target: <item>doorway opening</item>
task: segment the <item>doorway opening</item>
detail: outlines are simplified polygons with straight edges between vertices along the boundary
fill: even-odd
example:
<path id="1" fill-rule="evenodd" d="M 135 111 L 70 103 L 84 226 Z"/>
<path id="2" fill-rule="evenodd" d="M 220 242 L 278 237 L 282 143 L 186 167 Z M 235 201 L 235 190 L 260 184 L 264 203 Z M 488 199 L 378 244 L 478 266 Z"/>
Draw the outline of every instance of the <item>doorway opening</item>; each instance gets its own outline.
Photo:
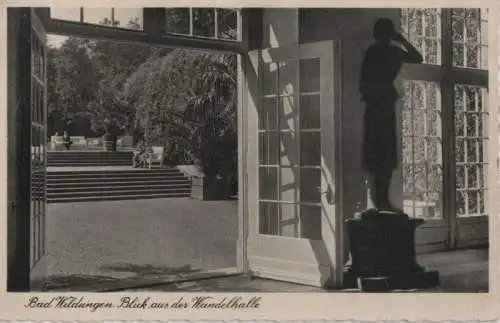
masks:
<path id="1" fill-rule="evenodd" d="M 239 191 L 238 186 L 238 122 L 237 118 L 238 82 L 237 57 L 234 53 L 117 42 L 110 40 L 48 34 L 33 32 L 32 45 L 31 172 L 32 199 L 31 212 L 31 265 L 36 267 L 39 259 L 44 258 L 45 273 L 31 283 L 44 290 L 95 290 L 194 279 L 198 277 L 214 277 L 241 273 L 238 264 Z M 236 10 L 200 9 L 190 13 L 194 17 L 216 12 L 218 16 L 190 24 L 193 33 L 209 38 L 214 31 L 218 37 L 235 39 L 238 22 Z M 99 10 L 82 8 L 84 22 L 138 31 L 142 28 L 142 10 Z M 50 14 L 58 19 L 72 19 L 68 13 L 55 10 Z M 166 15 L 174 26 L 181 15 L 179 11 Z"/>

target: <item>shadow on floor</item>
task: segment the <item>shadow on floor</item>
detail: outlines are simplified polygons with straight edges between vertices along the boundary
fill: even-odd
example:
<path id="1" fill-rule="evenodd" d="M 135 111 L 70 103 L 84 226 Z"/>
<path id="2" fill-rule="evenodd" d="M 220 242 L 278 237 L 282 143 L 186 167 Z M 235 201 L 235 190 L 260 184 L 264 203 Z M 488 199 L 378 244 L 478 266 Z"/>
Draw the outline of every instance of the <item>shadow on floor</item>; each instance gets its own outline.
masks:
<path id="1" fill-rule="evenodd" d="M 190 265 L 175 267 L 162 267 L 150 265 L 141 265 L 125 263 L 109 266 L 100 267 L 104 270 L 111 271 L 110 275 L 73 274 L 65 275 L 52 275 L 45 278 L 43 284 L 44 286 L 42 291 L 90 291 L 96 291 L 104 289 L 112 289 L 118 286 L 124 286 L 138 284 L 138 282 L 145 282 L 155 280 L 170 280 L 200 271 L 197 269 L 192 269 Z M 121 273 L 125 277 L 117 277 L 116 273 Z"/>

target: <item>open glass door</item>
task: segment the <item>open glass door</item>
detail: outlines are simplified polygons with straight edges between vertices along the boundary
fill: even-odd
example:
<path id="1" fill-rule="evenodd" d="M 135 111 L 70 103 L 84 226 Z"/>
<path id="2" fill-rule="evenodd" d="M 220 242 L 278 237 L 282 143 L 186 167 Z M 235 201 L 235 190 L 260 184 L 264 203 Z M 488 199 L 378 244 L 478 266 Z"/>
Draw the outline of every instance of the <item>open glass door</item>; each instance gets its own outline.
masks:
<path id="1" fill-rule="evenodd" d="M 335 176 L 337 167 L 340 137 L 338 133 L 340 128 L 336 123 L 339 118 L 338 89 L 340 74 L 338 59 L 339 44 L 335 42 L 320 42 L 251 52 L 248 75 L 256 74 L 255 78 L 249 77 L 255 84 L 249 84 L 248 133 L 248 209 L 249 219 L 247 252 L 249 271 L 256 276 L 316 286 L 340 284 L 342 277 L 342 228 L 339 203 L 340 195 L 339 179 Z"/>
<path id="2" fill-rule="evenodd" d="M 47 112 L 46 97 L 46 54 L 47 56 L 46 34 L 42 23 L 37 14 L 35 9 L 31 9 L 31 13 L 30 17 L 31 23 L 30 41 L 31 63 L 30 97 L 31 99 L 31 121 L 25 130 L 30 132 L 30 144 L 26 143 L 25 147 L 30 147 L 31 163 L 31 189 L 30 212 L 30 276 L 32 283 L 32 289 L 37 289 L 42 282 L 46 272 L 45 253 L 45 238 L 46 191 L 45 186 L 46 176 L 46 118 Z"/>

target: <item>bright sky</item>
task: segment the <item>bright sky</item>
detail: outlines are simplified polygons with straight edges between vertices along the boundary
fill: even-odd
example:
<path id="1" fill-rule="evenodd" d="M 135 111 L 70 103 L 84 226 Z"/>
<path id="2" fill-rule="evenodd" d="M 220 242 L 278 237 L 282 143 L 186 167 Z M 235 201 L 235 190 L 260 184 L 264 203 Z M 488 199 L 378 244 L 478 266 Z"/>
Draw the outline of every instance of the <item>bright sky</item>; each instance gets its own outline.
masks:
<path id="1" fill-rule="evenodd" d="M 51 7 L 51 17 L 53 18 L 67 20 L 80 21 L 80 7 Z M 84 8 L 84 22 L 91 23 L 98 23 L 105 18 L 111 19 L 111 8 Z M 115 20 L 120 22 L 119 26 L 125 27 L 129 20 L 137 16 L 141 18 L 141 24 L 142 22 L 142 8 L 123 8 L 115 8 Z M 66 38 L 65 36 L 49 35 L 48 40 L 50 46 L 58 47 Z"/>

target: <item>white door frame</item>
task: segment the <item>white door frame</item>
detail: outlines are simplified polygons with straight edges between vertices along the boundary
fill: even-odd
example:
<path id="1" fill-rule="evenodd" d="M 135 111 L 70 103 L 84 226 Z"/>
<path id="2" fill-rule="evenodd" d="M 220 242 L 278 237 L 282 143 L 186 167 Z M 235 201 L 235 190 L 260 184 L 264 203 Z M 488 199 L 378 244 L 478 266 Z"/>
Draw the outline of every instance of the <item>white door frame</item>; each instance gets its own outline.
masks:
<path id="1" fill-rule="evenodd" d="M 342 202 L 341 171 L 340 155 L 341 149 L 341 78 L 340 41 L 326 41 L 299 45 L 293 45 L 254 51 L 249 54 L 246 60 L 246 90 L 243 105 L 246 121 L 245 135 L 247 139 L 245 184 L 248 185 L 246 210 L 245 214 L 247 227 L 244 233 L 248 244 L 245 248 L 247 255 L 245 268 L 247 272 L 256 276 L 317 286 L 334 285 L 338 286 L 342 284 L 344 263 Z M 259 202 L 258 181 L 258 160 L 259 148 L 257 111 L 261 97 L 260 84 L 262 72 L 262 56 L 275 56 L 293 58 L 318 58 L 325 57 L 321 69 L 325 70 L 321 75 L 321 98 L 322 170 L 329 170 L 331 174 L 322 174 L 321 202 L 324 210 L 325 204 L 330 206 L 322 214 L 329 214 L 326 219 L 322 215 L 322 240 L 313 240 L 272 236 L 258 233 Z M 294 261 L 295 254 L 297 260 L 315 257 L 318 262 L 328 257 L 328 265 L 319 265 L 321 274 L 312 274 L 311 265 L 318 267 L 318 263 Z M 325 138 L 334 138 L 330 145 L 324 143 Z M 319 242 L 322 246 L 323 252 L 318 252 Z M 330 155 L 330 160 L 325 160 L 325 154 Z M 330 196 L 325 192 L 330 185 Z M 328 105 L 333 108 L 329 111 L 324 108 Z M 284 269 L 293 266 L 296 271 Z M 264 256 L 267 251 L 270 257 Z M 272 252 L 273 245 L 277 249 Z M 332 120 L 324 123 L 327 118 Z M 329 278 L 324 281 L 324 275 Z M 337 74 L 337 81 L 333 80 Z M 331 224 L 325 224 L 330 220 Z M 325 78 L 330 76 L 331 80 Z"/>

